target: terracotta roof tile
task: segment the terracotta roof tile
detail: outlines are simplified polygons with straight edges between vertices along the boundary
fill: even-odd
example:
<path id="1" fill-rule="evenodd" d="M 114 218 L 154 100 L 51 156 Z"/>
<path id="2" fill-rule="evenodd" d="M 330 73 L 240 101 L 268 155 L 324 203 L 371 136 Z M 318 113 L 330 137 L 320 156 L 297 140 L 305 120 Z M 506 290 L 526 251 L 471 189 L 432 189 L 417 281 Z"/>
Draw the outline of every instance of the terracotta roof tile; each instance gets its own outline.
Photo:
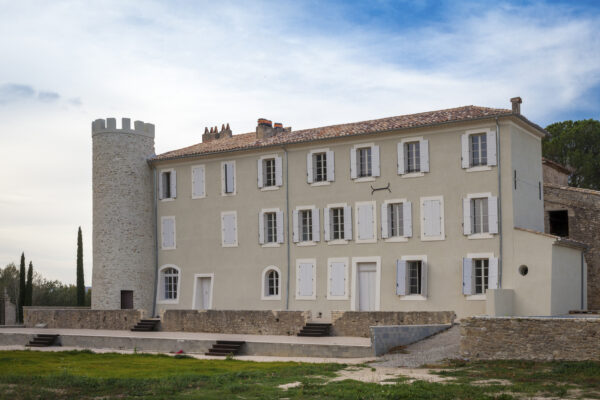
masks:
<path id="1" fill-rule="evenodd" d="M 512 114 L 512 110 L 470 106 L 391 117 L 380 119 L 286 132 L 264 139 L 257 139 L 255 132 L 235 135 L 229 138 L 223 138 L 204 143 L 200 143 L 187 147 L 171 151 L 155 156 L 151 161 L 174 159 L 223 152 L 257 148 L 275 145 L 297 143 L 339 137 L 374 133 L 378 132 L 411 128 L 478 119 Z"/>

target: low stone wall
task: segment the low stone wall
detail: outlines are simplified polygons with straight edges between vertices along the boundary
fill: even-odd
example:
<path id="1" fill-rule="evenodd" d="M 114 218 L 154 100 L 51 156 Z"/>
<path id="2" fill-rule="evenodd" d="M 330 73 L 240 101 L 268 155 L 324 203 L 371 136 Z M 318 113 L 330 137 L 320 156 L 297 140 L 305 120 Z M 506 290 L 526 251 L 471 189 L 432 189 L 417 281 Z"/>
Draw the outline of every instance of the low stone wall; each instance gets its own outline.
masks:
<path id="1" fill-rule="evenodd" d="M 63 308 L 45 307 L 24 307 L 24 323 L 25 327 L 34 327 L 38 324 L 46 324 L 46 328 L 82 329 L 130 330 L 140 319 L 144 318 L 145 312 L 142 310 L 92 310 L 88 308 L 83 308 L 67 307 Z"/>
<path id="2" fill-rule="evenodd" d="M 175 331 L 239 334 L 276 335 L 296 335 L 310 318 L 312 314 L 308 311 L 290 311 L 212 310 L 166 310 L 161 319 L 161 331 Z"/>
<path id="3" fill-rule="evenodd" d="M 544 360 L 600 360 L 600 318 L 565 318 L 523 317 L 472 317 L 461 321 L 461 355 L 466 358 L 474 360 L 505 359 Z"/>
<path id="4" fill-rule="evenodd" d="M 384 311 L 372 312 L 348 311 L 331 311 L 332 325 L 331 334 L 337 336 L 370 337 L 370 326 L 406 325 L 452 324 L 456 317 L 455 313 L 451 311 L 429 312 L 388 312 Z"/>

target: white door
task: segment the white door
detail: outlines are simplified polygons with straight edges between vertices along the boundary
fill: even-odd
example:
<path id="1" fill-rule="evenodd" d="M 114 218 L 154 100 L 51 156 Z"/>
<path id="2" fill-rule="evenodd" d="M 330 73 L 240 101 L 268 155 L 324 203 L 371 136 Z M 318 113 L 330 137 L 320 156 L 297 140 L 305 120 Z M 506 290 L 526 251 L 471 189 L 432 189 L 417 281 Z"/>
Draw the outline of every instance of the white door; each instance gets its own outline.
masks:
<path id="1" fill-rule="evenodd" d="M 211 308 L 211 277 L 197 277 L 196 285 L 196 293 L 195 297 L 196 301 L 195 308 L 200 310 L 209 309 Z"/>
<path id="2" fill-rule="evenodd" d="M 359 311 L 375 311 L 376 281 L 376 263 L 360 263 L 358 266 L 358 299 Z"/>

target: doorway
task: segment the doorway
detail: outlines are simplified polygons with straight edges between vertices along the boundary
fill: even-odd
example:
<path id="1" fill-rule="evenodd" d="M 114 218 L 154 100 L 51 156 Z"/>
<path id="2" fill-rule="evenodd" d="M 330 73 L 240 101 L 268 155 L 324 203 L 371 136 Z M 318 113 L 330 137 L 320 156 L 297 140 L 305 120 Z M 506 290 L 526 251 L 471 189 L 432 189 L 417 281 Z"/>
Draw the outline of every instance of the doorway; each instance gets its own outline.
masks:
<path id="1" fill-rule="evenodd" d="M 357 273 L 358 277 L 358 311 L 376 311 L 376 281 L 377 269 L 375 263 L 360 263 L 357 265 L 358 269 Z"/>
<path id="2" fill-rule="evenodd" d="M 132 309 L 134 308 L 133 299 L 133 291 L 131 290 L 121 290 L 121 309 Z"/>
<path id="3" fill-rule="evenodd" d="M 212 308 L 212 300 L 213 278 L 212 274 L 200 274 L 195 276 L 194 291 L 194 303 L 193 308 L 199 310 L 206 310 Z"/>

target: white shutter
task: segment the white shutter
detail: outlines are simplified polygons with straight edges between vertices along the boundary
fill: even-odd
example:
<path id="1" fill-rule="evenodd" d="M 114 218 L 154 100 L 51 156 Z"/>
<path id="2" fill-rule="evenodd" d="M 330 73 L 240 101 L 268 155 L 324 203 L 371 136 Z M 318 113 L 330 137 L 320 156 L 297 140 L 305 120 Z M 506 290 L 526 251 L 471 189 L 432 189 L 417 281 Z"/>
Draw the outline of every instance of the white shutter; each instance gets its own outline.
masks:
<path id="1" fill-rule="evenodd" d="M 159 175 L 158 179 L 159 191 L 159 199 L 161 199 L 161 201 L 164 197 L 163 182 L 164 176 L 164 172 L 160 172 Z"/>
<path id="2" fill-rule="evenodd" d="M 234 245 L 236 241 L 236 218 L 235 214 L 224 214 L 222 217 L 222 239 L 224 245 Z"/>
<path id="3" fill-rule="evenodd" d="M 345 285 L 346 273 L 345 271 L 346 267 L 345 263 L 341 262 L 332 262 L 330 265 L 330 296 L 345 296 Z"/>
<path id="4" fill-rule="evenodd" d="M 499 287 L 498 262 L 498 258 L 493 257 L 488 259 L 488 288 L 491 289 L 498 289 Z"/>
<path id="5" fill-rule="evenodd" d="M 313 183 L 313 154 L 309 152 L 307 155 L 307 182 L 309 183 Z"/>
<path id="6" fill-rule="evenodd" d="M 293 214 L 293 242 L 295 243 L 299 242 L 299 211 L 294 209 Z"/>
<path id="7" fill-rule="evenodd" d="M 497 156 L 496 131 L 493 130 L 488 132 L 486 136 L 487 156 L 487 166 L 493 166 L 497 164 Z"/>
<path id="8" fill-rule="evenodd" d="M 427 262 L 423 260 L 421 263 L 421 295 L 426 297 L 428 292 L 427 290 L 428 288 L 427 284 L 428 282 L 428 267 Z"/>
<path id="9" fill-rule="evenodd" d="M 175 247 L 175 222 L 174 218 L 162 218 L 162 248 L 171 248 Z"/>
<path id="10" fill-rule="evenodd" d="M 423 209 L 424 211 L 424 236 L 441 236 L 441 202 L 438 200 L 425 200 Z"/>
<path id="11" fill-rule="evenodd" d="M 387 203 L 383 203 L 382 205 L 381 203 L 381 235 L 382 239 L 385 239 L 389 237 L 388 215 L 388 205 Z"/>
<path id="12" fill-rule="evenodd" d="M 420 171 L 423 172 L 429 172 L 429 151 L 428 140 L 420 140 Z"/>
<path id="13" fill-rule="evenodd" d="M 275 182 L 276 186 L 282 186 L 283 182 L 282 175 L 282 158 L 280 157 L 275 157 L 275 174 L 276 174 L 275 178 Z"/>
<path id="14" fill-rule="evenodd" d="M 470 258 L 463 258 L 463 294 L 468 295 L 473 294 L 474 290 L 473 285 L 474 287 L 473 273 L 472 269 L 473 260 Z"/>
<path id="15" fill-rule="evenodd" d="M 264 214 L 263 212 L 259 212 L 259 225 L 258 223 L 259 229 L 259 244 L 264 244 L 265 242 L 264 233 L 265 235 L 264 228 Z"/>
<path id="16" fill-rule="evenodd" d="M 313 271 L 314 265 L 301 263 L 298 269 L 298 295 L 302 297 L 309 297 L 313 296 Z"/>
<path id="17" fill-rule="evenodd" d="M 235 175 L 234 166 L 233 162 L 228 162 L 225 164 L 226 174 L 226 183 L 225 181 L 226 188 L 225 192 L 228 193 L 234 193 L 235 191 Z"/>
<path id="18" fill-rule="evenodd" d="M 344 209 L 344 239 L 347 240 L 352 240 L 353 233 L 352 232 L 352 207 L 350 206 L 345 206 Z"/>
<path id="19" fill-rule="evenodd" d="M 331 151 L 327 151 L 326 156 L 326 163 L 327 177 L 327 181 L 334 181 L 335 179 L 335 167 L 334 152 L 330 150 Z"/>
<path id="20" fill-rule="evenodd" d="M 362 240 L 366 240 L 373 239 L 373 216 L 374 212 L 372 204 L 363 204 L 358 206 L 357 212 L 358 234 L 358 239 Z"/>
<path id="21" fill-rule="evenodd" d="M 258 188 L 263 188 L 264 184 L 263 183 L 263 161 L 264 160 L 260 159 L 258 160 L 257 161 L 257 176 Z"/>
<path id="22" fill-rule="evenodd" d="M 323 223 L 324 231 L 324 241 L 330 241 L 330 213 L 330 208 L 326 207 L 324 209 L 324 225 Z"/>
<path id="23" fill-rule="evenodd" d="M 463 231 L 464 235 L 470 235 L 472 232 L 471 209 L 471 199 L 469 198 L 463 198 Z"/>
<path id="24" fill-rule="evenodd" d="M 350 171 L 351 179 L 353 179 L 357 178 L 357 171 L 356 148 L 351 148 L 350 151 Z"/>
<path id="25" fill-rule="evenodd" d="M 498 199 L 494 196 L 490 196 L 488 199 L 488 221 L 489 233 L 496 234 L 499 232 L 498 225 Z"/>
<path id="26" fill-rule="evenodd" d="M 282 211 L 278 211 L 277 213 L 276 211 L 276 219 L 277 239 L 277 243 L 283 243 L 284 241 L 284 228 L 283 213 Z"/>
<path id="27" fill-rule="evenodd" d="M 402 209 L 403 215 L 403 236 L 406 237 L 412 237 L 412 203 L 409 201 L 403 203 Z"/>
<path id="28" fill-rule="evenodd" d="M 192 197 L 203 197 L 205 194 L 205 171 L 203 166 L 192 167 Z"/>
<path id="29" fill-rule="evenodd" d="M 320 225 L 319 210 L 318 208 L 314 208 L 313 210 L 312 208 L 312 237 L 314 242 L 319 242 L 320 240 Z"/>
<path id="30" fill-rule="evenodd" d="M 380 156 L 379 147 L 378 145 L 374 145 L 371 150 L 371 154 L 372 158 L 371 157 L 372 165 L 372 176 L 376 177 L 380 176 Z"/>
<path id="31" fill-rule="evenodd" d="M 404 149 L 405 145 L 402 142 L 397 144 L 397 162 L 398 174 L 401 175 L 405 173 L 405 164 Z"/>
<path id="32" fill-rule="evenodd" d="M 177 196 L 176 189 L 177 191 L 177 186 L 176 171 L 174 170 L 172 170 L 171 175 L 170 187 L 171 191 L 171 196 L 172 198 L 176 198 Z"/>
<path id="33" fill-rule="evenodd" d="M 470 164 L 469 140 L 469 135 L 464 133 L 461 137 L 461 164 L 462 168 L 469 168 Z"/>
<path id="34" fill-rule="evenodd" d="M 406 295 L 406 260 L 397 260 L 397 271 L 396 294 L 398 295 Z"/>

